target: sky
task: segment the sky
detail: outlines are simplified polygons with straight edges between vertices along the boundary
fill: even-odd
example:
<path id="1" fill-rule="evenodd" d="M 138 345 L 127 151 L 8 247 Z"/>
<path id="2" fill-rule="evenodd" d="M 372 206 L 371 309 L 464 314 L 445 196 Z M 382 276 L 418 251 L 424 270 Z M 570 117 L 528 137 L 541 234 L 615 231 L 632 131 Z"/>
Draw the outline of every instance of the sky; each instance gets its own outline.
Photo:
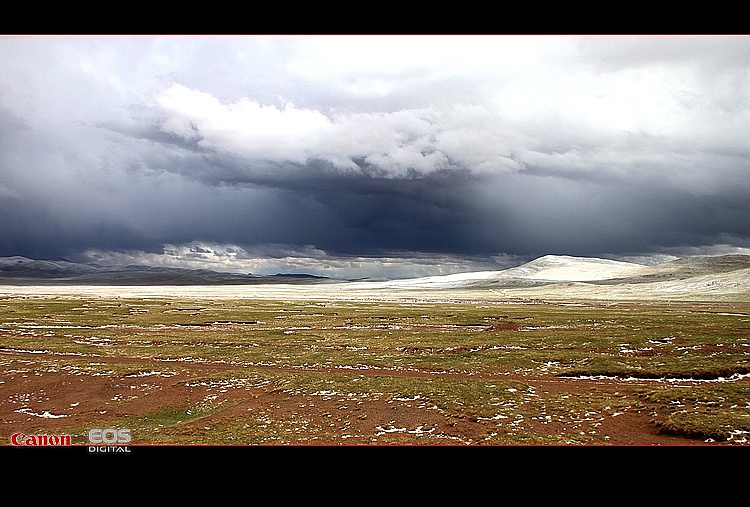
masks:
<path id="1" fill-rule="evenodd" d="M 399 278 L 507 268 L 546 254 L 601 257 L 650 263 L 676 256 L 750 252 L 750 35 L 707 36 L 563 35 L 376 35 L 0 36 L 0 255 L 101 263 L 194 267 L 261 274 L 300 272 L 327 276 Z"/>

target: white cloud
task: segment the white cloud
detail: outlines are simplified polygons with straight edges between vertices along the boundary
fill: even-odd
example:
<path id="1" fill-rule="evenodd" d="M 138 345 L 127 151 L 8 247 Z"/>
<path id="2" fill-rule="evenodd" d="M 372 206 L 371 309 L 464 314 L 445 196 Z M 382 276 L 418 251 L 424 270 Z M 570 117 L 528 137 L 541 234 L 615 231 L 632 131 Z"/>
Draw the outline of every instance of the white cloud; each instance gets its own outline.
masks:
<path id="1" fill-rule="evenodd" d="M 479 171 L 515 170 L 519 166 L 509 158 L 512 149 L 509 145 L 522 136 L 512 132 L 496 117 L 480 106 L 458 104 L 447 110 L 421 109 L 365 113 L 337 113 L 298 108 L 289 102 L 282 106 L 266 105 L 244 98 L 236 102 L 223 102 L 208 93 L 175 84 L 154 94 L 154 99 L 164 116 L 162 130 L 197 142 L 204 148 L 221 150 L 253 160 L 261 160 L 283 164 L 289 162 L 302 165 L 312 160 L 326 160 L 341 168 L 355 168 L 355 160 L 360 159 L 395 176 L 402 176 L 413 170 L 424 173 L 456 166 Z"/>
<path id="2" fill-rule="evenodd" d="M 297 108 L 290 102 L 279 108 L 273 105 L 263 105 L 245 98 L 233 103 L 223 103 L 208 93 L 174 84 L 154 95 L 154 99 L 167 117 L 162 126 L 165 131 L 190 139 L 200 139 L 199 145 L 208 149 L 219 149 L 259 159 L 272 160 L 282 157 L 286 160 L 302 164 L 308 160 L 322 137 L 329 137 L 331 129 L 331 123 L 326 116 L 317 111 Z"/>
<path id="3" fill-rule="evenodd" d="M 594 37 L 466 36 L 316 36 L 270 38 L 280 58 L 278 81 L 306 83 L 306 88 L 283 87 L 293 95 L 274 104 L 234 93 L 230 101 L 206 90 L 175 84 L 156 93 L 154 97 L 166 119 L 163 129 L 188 138 L 200 135 L 203 147 L 222 150 L 253 160 L 301 164 L 313 159 L 327 160 L 340 168 L 357 169 L 353 160 L 364 160 L 394 176 L 403 176 L 414 170 L 425 173 L 455 166 L 484 173 L 516 171 L 525 164 L 543 164 L 550 169 L 634 170 L 653 160 L 638 146 L 627 142 L 635 136 L 649 139 L 649 148 L 659 154 L 657 163 L 679 162 L 678 151 L 741 151 L 745 134 L 750 128 L 750 103 L 747 98 L 750 81 L 738 49 L 744 45 L 735 39 Z M 734 56 L 721 65 L 712 60 L 711 47 L 718 51 L 729 50 Z"/>
<path id="4" fill-rule="evenodd" d="M 131 250 L 117 251 L 90 249 L 83 253 L 78 260 L 111 266 L 144 265 L 163 267 L 213 270 L 221 272 L 267 275 L 279 273 L 303 273 L 342 279 L 377 278 L 399 279 L 501 270 L 511 268 L 532 260 L 533 256 L 503 254 L 473 257 L 447 254 L 428 254 L 416 252 L 401 252 L 374 256 L 334 255 L 310 245 L 304 246 L 270 244 L 247 246 L 207 242 L 192 242 L 183 244 L 166 244 L 160 253 Z M 683 247 L 665 248 L 658 252 L 626 254 L 602 254 L 601 257 L 648 265 L 652 265 L 688 256 L 740 254 L 750 255 L 750 248 L 733 246 L 729 244 L 716 244 L 698 247 Z"/>
<path id="5" fill-rule="evenodd" d="M 503 254 L 495 256 L 478 257 L 444 254 L 433 254 L 401 252 L 374 256 L 340 255 L 330 254 L 311 245 L 303 246 L 268 244 L 242 247 L 237 245 L 206 242 L 191 242 L 183 244 L 165 244 L 161 253 L 128 250 L 114 251 L 98 249 L 89 249 L 81 255 L 79 260 L 108 266 L 145 265 L 160 267 L 175 267 L 195 269 L 206 269 L 223 272 L 268 275 L 279 273 L 303 273 L 342 279 L 373 278 L 387 278 L 394 279 L 504 269 L 521 264 L 530 258 Z"/>

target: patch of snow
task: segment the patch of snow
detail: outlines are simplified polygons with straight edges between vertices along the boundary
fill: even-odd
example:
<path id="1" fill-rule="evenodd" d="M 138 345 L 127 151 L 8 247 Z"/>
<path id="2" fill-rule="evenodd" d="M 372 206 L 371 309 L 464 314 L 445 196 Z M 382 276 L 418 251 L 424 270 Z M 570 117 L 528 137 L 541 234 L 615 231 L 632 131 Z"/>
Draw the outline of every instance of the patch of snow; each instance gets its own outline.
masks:
<path id="1" fill-rule="evenodd" d="M 36 413 L 32 411 L 28 408 L 23 408 L 15 411 L 15 412 L 22 413 L 42 418 L 63 418 L 68 416 L 66 415 L 57 415 L 53 414 L 48 411 L 45 411 L 41 413 Z"/>

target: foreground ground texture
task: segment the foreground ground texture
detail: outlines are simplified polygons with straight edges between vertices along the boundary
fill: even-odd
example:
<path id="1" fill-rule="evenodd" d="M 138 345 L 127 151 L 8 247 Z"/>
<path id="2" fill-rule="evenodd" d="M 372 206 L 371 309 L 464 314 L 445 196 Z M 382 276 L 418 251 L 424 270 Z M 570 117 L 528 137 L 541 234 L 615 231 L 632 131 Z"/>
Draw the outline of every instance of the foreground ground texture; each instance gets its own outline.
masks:
<path id="1" fill-rule="evenodd" d="M 128 428 L 132 445 L 172 444 L 196 445 L 747 445 L 750 423 L 750 303 L 506 301 L 485 293 L 472 297 L 434 299 L 257 295 L 234 293 L 222 296 L 92 294 L 0 294 L 0 442 L 9 446 L 12 433 L 70 435 L 74 444 L 87 445 L 92 428 Z"/>

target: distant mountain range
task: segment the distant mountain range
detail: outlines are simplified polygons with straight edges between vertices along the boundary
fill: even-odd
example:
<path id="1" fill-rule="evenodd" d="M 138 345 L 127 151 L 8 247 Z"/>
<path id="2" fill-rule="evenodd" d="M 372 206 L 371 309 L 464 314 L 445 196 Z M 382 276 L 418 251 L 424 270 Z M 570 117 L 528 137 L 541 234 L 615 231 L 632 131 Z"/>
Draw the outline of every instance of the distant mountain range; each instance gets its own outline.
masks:
<path id="1" fill-rule="evenodd" d="M 538 286 L 564 282 L 581 282 L 604 285 L 612 284 L 662 282 L 673 280 L 685 280 L 693 277 L 732 272 L 739 272 L 750 268 L 750 255 L 697 256 L 677 259 L 653 266 L 599 258 L 577 257 L 558 255 L 547 255 L 516 267 L 498 271 L 486 271 L 416 278 L 406 280 L 387 282 L 389 285 L 407 287 L 503 287 L 508 288 Z"/>
<path id="2" fill-rule="evenodd" d="M 37 260 L 19 256 L 0 257 L 0 284 L 17 285 L 203 285 L 237 285 L 275 283 L 300 284 L 333 282 L 333 279 L 305 274 L 281 273 L 274 275 L 261 275 L 220 272 L 210 270 L 161 267 L 153 267 L 141 265 L 133 265 L 122 267 L 104 266 L 71 262 L 65 259 L 45 260 Z"/>
<path id="3" fill-rule="evenodd" d="M 653 266 L 596 258 L 547 255 L 516 267 L 497 271 L 486 271 L 396 280 L 377 280 L 351 281 L 300 274 L 281 273 L 274 275 L 237 274 L 204 270 L 142 266 L 110 267 L 70 262 L 66 260 L 35 260 L 22 257 L 0 257 L 0 285 L 38 285 L 149 286 L 270 285 L 299 285 L 334 286 L 338 290 L 373 290 L 384 294 L 410 289 L 421 291 L 487 290 L 499 295 L 516 298 L 576 297 L 609 299 L 616 298 L 634 299 L 685 298 L 725 298 L 750 301 L 750 255 L 695 256 L 677 259 Z"/>
<path id="4" fill-rule="evenodd" d="M 477 272 L 370 283 L 369 288 L 377 287 L 384 290 L 407 289 L 429 289 L 442 290 L 485 289 L 505 297 L 520 298 L 578 297 L 600 299 L 662 299 L 685 298 L 691 299 L 714 298 L 750 300 L 750 255 L 695 256 L 682 258 L 651 266 L 605 259 L 549 255 L 506 270 Z"/>

